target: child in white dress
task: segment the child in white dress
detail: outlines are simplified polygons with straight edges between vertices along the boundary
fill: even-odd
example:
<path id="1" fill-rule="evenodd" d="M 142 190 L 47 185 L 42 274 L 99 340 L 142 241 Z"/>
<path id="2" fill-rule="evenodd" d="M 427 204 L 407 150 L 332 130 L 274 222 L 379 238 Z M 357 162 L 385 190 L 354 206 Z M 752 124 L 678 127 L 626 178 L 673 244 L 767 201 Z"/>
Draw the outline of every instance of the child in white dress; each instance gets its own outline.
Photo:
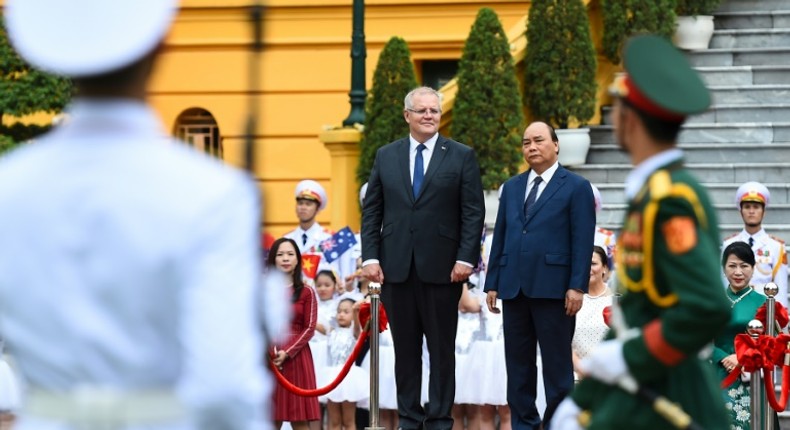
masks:
<path id="1" fill-rule="evenodd" d="M 468 283 L 464 283 L 462 293 L 458 307 L 459 312 L 455 344 L 455 374 L 456 386 L 454 403 L 452 408 L 453 424 L 453 430 L 462 430 L 467 426 L 475 429 L 476 409 L 473 405 L 474 393 L 477 389 L 476 373 L 479 363 L 472 362 L 469 358 L 470 347 L 475 336 L 479 331 L 481 326 L 480 319 L 481 303 L 476 296 L 470 292 Z"/>
<path id="2" fill-rule="evenodd" d="M 468 362 L 476 363 L 475 376 L 476 389 L 473 393 L 472 401 L 477 407 L 477 425 L 480 430 L 495 430 L 497 415 L 499 419 L 499 430 L 510 430 L 511 426 L 510 410 L 507 401 L 507 375 L 505 361 L 503 324 L 502 313 L 491 313 L 485 303 L 486 293 L 482 291 L 486 276 L 485 267 L 488 261 L 488 253 L 493 235 L 487 233 L 482 250 L 484 269 L 479 274 L 479 288 L 474 288 L 470 291 L 481 304 L 481 328 L 473 338 L 470 348 Z M 501 300 L 497 300 L 497 309 L 502 309 Z M 542 390 L 538 390 L 539 396 Z"/>
<path id="3" fill-rule="evenodd" d="M 321 381 L 321 379 L 327 372 L 327 341 L 329 332 L 335 327 L 335 316 L 337 308 L 337 279 L 332 271 L 322 270 L 316 275 L 315 282 L 315 289 L 318 300 L 317 303 L 317 318 L 314 336 L 310 339 L 309 344 L 313 358 L 316 377 L 316 381 Z M 319 396 L 319 401 L 323 406 L 326 402 L 326 396 Z"/>
<path id="4" fill-rule="evenodd" d="M 351 366 L 349 373 L 337 387 L 326 395 L 329 426 L 329 430 L 356 430 L 355 422 L 356 402 L 369 397 L 369 376 L 360 366 Z M 336 378 L 351 354 L 357 342 L 360 331 L 357 312 L 355 310 L 355 300 L 341 297 L 338 302 L 336 318 L 337 327 L 329 333 L 328 346 L 328 368 L 321 385 L 326 385 Z"/>

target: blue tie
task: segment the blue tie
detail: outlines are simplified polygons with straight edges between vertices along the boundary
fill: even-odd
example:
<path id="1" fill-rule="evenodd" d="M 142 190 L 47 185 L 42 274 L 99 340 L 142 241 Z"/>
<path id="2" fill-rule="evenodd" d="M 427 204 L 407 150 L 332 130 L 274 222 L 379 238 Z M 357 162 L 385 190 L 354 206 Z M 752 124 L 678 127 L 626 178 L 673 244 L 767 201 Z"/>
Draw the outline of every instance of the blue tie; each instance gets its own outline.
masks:
<path id="1" fill-rule="evenodd" d="M 424 178 L 424 163 L 422 151 L 428 148 L 423 144 L 419 144 L 416 148 L 417 150 L 414 167 L 413 182 L 413 195 L 415 199 L 419 196 L 420 189 Z"/>
<path id="2" fill-rule="evenodd" d="M 525 201 L 524 206 L 524 214 L 526 218 L 528 216 L 528 212 L 531 207 L 536 201 L 539 185 L 542 181 L 542 177 L 538 176 L 533 180 L 533 186 Z"/>

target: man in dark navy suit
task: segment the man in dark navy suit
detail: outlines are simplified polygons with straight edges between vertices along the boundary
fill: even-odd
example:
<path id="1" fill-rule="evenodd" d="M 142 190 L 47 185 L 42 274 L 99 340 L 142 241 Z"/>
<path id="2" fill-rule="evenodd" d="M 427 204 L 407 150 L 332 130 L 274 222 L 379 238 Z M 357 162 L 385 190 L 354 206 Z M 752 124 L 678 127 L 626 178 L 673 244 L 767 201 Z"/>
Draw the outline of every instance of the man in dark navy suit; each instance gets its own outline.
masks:
<path id="1" fill-rule="evenodd" d="M 502 299 L 507 373 L 507 394 L 513 430 L 540 429 L 542 424 L 535 402 L 537 390 L 536 346 L 540 344 L 547 407 L 543 416 L 543 426 L 547 426 L 557 406 L 573 387 L 571 343 L 575 326 L 575 316 L 582 304 L 583 294 L 587 292 L 596 219 L 592 189 L 587 180 L 565 169 L 558 163 L 559 141 L 552 127 L 542 122 L 534 122 L 526 128 L 522 142 L 522 152 L 531 169 L 510 179 L 504 184 L 495 226 L 485 285 L 488 308 L 497 313 L 496 298 Z"/>
<path id="2" fill-rule="evenodd" d="M 485 209 L 479 168 L 473 149 L 438 134 L 441 116 L 441 94 L 431 88 L 421 87 L 410 92 L 405 99 L 404 117 L 409 126 L 409 136 L 379 148 L 370 176 L 363 210 L 362 235 L 363 275 L 372 281 L 383 283 L 382 300 L 389 318 L 396 358 L 395 368 L 400 424 L 401 429 L 451 430 L 453 422 L 451 412 L 455 391 L 455 365 L 454 346 L 462 284 L 478 262 Z M 429 403 L 425 409 L 420 403 L 423 335 L 426 341 L 430 357 Z"/>

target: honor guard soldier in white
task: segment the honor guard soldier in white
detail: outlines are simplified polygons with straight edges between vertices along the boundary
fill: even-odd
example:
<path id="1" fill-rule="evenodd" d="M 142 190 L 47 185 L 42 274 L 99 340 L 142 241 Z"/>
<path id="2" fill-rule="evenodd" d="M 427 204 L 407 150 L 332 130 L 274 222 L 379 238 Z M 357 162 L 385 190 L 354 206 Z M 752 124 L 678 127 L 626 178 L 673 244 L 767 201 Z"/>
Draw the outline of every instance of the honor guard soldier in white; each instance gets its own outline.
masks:
<path id="1" fill-rule="evenodd" d="M 265 349 L 258 307 L 261 270 L 259 251 L 260 205 L 257 188 L 249 176 L 170 138 L 154 111 L 145 103 L 146 83 L 177 11 L 176 0 L 5 0 L 4 16 L 10 41 L 19 54 L 34 67 L 72 78 L 78 94 L 68 108 L 69 122 L 0 158 L 0 238 L 0 332 L 18 366 L 27 393 L 14 430 L 169 430 L 270 429 L 265 413 L 273 383 L 263 370 Z"/>
<path id="2" fill-rule="evenodd" d="M 319 212 L 325 208 L 328 202 L 326 191 L 319 183 L 313 180 L 302 180 L 297 185 L 295 189 L 296 213 L 299 223 L 298 227 L 283 236 L 295 241 L 299 247 L 301 253 L 317 252 L 320 247 L 321 243 L 333 236 L 331 232 L 325 229 L 317 222 L 316 218 Z"/>
<path id="3" fill-rule="evenodd" d="M 735 202 L 744 222 L 744 227 L 742 231 L 726 238 L 722 246 L 722 250 L 735 241 L 745 242 L 751 246 L 755 256 L 755 268 L 752 283 L 757 291 L 764 294 L 763 289 L 766 283 L 773 282 L 780 288 L 776 298 L 783 306 L 788 307 L 788 270 L 786 249 L 784 241 L 768 234 L 762 226 L 762 222 L 766 211 L 770 203 L 770 192 L 766 186 L 758 182 L 750 181 L 741 185 L 736 192 Z"/>

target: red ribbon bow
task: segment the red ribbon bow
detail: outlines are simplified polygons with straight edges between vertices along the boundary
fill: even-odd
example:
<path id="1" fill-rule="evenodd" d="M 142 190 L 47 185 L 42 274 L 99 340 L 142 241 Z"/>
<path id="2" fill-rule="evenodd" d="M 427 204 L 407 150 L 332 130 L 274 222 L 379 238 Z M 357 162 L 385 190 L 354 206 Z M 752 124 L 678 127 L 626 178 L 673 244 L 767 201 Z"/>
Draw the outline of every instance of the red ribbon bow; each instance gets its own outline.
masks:
<path id="1" fill-rule="evenodd" d="M 775 314 L 774 312 L 775 319 L 779 326 L 778 328 L 783 328 L 787 326 L 790 321 L 787 309 L 779 302 L 775 300 Z M 754 318 L 762 322 L 764 327 L 767 327 L 766 318 L 766 302 L 758 309 Z"/>
<path id="2" fill-rule="evenodd" d="M 371 315 L 371 306 L 369 302 L 364 302 L 360 304 L 359 314 L 359 318 L 361 326 L 365 327 L 370 319 Z M 383 304 L 379 303 L 379 332 L 382 332 L 387 329 L 388 319 L 386 313 L 384 309 Z"/>
<path id="3" fill-rule="evenodd" d="M 753 372 L 764 368 L 769 369 L 774 366 L 771 356 L 776 342 L 773 337 L 761 335 L 756 339 L 747 334 L 737 334 L 734 341 L 736 355 L 743 372 Z"/>

